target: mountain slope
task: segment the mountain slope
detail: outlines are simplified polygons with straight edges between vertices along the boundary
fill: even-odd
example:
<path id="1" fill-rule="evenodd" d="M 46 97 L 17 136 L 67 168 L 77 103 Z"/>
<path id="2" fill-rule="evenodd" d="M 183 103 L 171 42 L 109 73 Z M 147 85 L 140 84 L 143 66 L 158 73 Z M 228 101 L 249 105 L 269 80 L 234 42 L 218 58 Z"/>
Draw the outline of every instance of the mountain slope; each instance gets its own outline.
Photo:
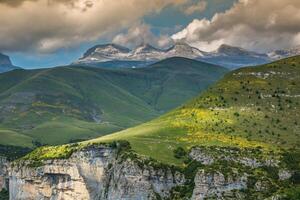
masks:
<path id="1" fill-rule="evenodd" d="M 14 66 L 11 62 L 10 58 L 6 55 L 0 53 L 0 73 L 6 72 L 9 71 L 16 69 L 19 69 L 19 67 Z"/>
<path id="2" fill-rule="evenodd" d="M 105 192 L 107 200 L 112 197 L 118 199 L 125 197 L 129 199 L 135 199 L 144 195 L 143 199 L 235 199 L 239 200 L 252 199 L 259 199 L 298 200 L 300 192 L 299 178 L 300 170 L 299 104 L 300 100 L 300 56 L 265 65 L 237 70 L 230 73 L 208 90 L 193 100 L 173 111 L 163 116 L 142 125 L 96 139 L 67 145 L 40 147 L 19 160 L 13 163 L 15 167 L 10 174 L 12 184 L 17 185 L 18 189 L 11 192 L 11 196 L 19 195 L 17 191 L 21 190 L 25 193 L 33 191 L 26 188 L 36 188 L 36 192 L 43 188 L 50 188 L 51 192 L 63 186 L 61 196 L 70 194 L 81 195 L 91 194 L 98 197 Z M 47 184 L 44 180 L 49 177 L 49 171 L 52 177 L 68 177 L 71 183 L 66 187 L 63 181 Z M 78 185 L 77 180 L 83 183 L 83 188 L 92 188 L 87 191 L 77 190 L 69 186 Z M 83 170 L 79 177 L 77 172 Z M 28 179 L 34 179 L 27 184 Z M 41 195 L 48 196 L 49 192 Z M 69 167 L 65 171 L 66 163 Z M 105 187 L 98 187 L 104 183 Z"/>
<path id="3" fill-rule="evenodd" d="M 145 124 L 116 133 L 99 138 L 88 142 L 103 142 L 119 140 L 126 140 L 130 142 L 134 150 L 143 155 L 149 156 L 160 161 L 167 163 L 180 163 L 180 160 L 174 158 L 173 152 L 176 148 L 181 147 L 188 148 L 196 145 L 215 146 L 234 146 L 242 148 L 248 147 L 250 148 L 259 147 L 267 151 L 276 151 L 282 148 L 299 148 L 300 139 L 299 135 L 300 131 L 300 123 L 299 119 L 300 107 L 300 58 L 299 56 L 256 67 L 239 69 L 228 74 L 220 81 L 201 95 L 183 106 L 159 118 Z"/>
<path id="4" fill-rule="evenodd" d="M 86 139 L 109 133 L 145 122 L 181 104 L 203 90 L 226 73 L 226 69 L 205 63 L 182 58 L 172 58 L 155 64 L 147 68 L 133 69 L 107 69 L 70 66 L 39 70 L 17 70 L 0 75 L 0 123 L 1 137 L 12 131 L 22 140 L 22 136 L 27 138 L 23 145 L 28 146 L 28 138 L 34 140 L 36 144 L 59 144 L 78 139 Z M 15 142 L 10 139 L 2 140 L 1 144 L 10 144 Z"/>

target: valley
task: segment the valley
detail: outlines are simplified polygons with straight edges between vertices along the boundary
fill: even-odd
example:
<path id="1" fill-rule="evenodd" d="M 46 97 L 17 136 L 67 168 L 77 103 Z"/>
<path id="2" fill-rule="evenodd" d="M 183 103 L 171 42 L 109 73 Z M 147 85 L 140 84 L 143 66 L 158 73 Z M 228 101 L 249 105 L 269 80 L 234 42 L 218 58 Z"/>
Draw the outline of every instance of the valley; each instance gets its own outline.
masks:
<path id="1" fill-rule="evenodd" d="M 65 198 L 120 199 L 125 198 L 134 199 L 140 196 L 147 199 L 271 199 L 297 199 L 299 195 L 299 154 L 299 87 L 300 67 L 300 56 L 286 59 L 265 65 L 240 69 L 230 72 L 222 79 L 194 99 L 172 111 L 151 121 L 123 131 L 82 142 L 59 146 L 42 147 L 35 150 L 12 164 L 11 170 L 13 179 L 9 179 L 14 189 L 9 194 L 18 199 L 46 197 L 48 191 L 54 196 L 60 196 Z M 73 187 L 62 186 L 62 190 L 58 189 L 64 182 L 67 176 Z M 76 186 L 81 187 L 79 194 L 72 192 Z M 98 178 L 92 178 L 89 174 L 96 174 Z M 23 184 L 22 181 L 30 179 L 30 182 Z M 18 191 L 26 191 L 22 196 Z M 34 174 L 32 178 L 25 174 Z M 51 181 L 46 177 L 52 177 Z M 94 162 L 99 163 L 94 166 Z"/>
<path id="2" fill-rule="evenodd" d="M 290 0 L 102 0 L 0 0 L 0 200 L 300 200 L 300 1 Z"/>
<path id="3" fill-rule="evenodd" d="M 60 144 L 92 138 L 114 132 L 152 119 L 180 105 L 202 91 L 225 74 L 228 71 L 224 68 L 205 63 L 183 58 L 172 58 L 157 63 L 145 68 L 133 69 L 110 69 L 68 66 L 50 69 L 32 70 L 17 70 L 0 75 L 0 136 L 5 139 L 0 141 L 1 145 L 9 145 L 29 147 L 48 144 Z"/>

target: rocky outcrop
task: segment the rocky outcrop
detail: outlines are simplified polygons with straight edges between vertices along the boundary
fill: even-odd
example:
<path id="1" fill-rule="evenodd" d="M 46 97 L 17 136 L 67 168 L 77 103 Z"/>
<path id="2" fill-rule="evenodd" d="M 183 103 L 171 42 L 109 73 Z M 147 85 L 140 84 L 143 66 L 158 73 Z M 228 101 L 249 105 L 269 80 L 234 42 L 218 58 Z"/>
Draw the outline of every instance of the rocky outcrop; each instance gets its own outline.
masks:
<path id="1" fill-rule="evenodd" d="M 131 151 L 123 150 L 120 154 L 120 149 L 113 147 L 103 145 L 90 147 L 75 152 L 67 159 L 54 159 L 36 163 L 28 161 L 22 161 L 10 166 L 9 170 L 9 178 L 10 200 L 120 200 L 141 200 L 172 199 L 190 199 L 194 200 L 215 199 L 244 199 L 251 191 L 258 194 L 270 195 L 264 192 L 273 187 L 270 177 L 266 171 L 257 176 L 252 172 L 264 170 L 261 166 L 271 169 L 276 168 L 278 171 L 278 180 L 285 180 L 291 178 L 291 172 L 285 169 L 280 169 L 276 167 L 278 163 L 273 157 L 260 156 L 259 152 L 254 150 L 252 157 L 250 151 L 246 150 L 242 152 L 236 149 L 224 148 L 217 148 L 211 149 L 204 147 L 192 148 L 189 154 L 191 159 L 189 163 L 194 163 L 184 169 L 176 168 L 160 164 L 153 160 L 139 157 Z M 259 196 L 260 200 L 271 196 Z M 253 195 L 253 199 L 258 196 Z M 186 196 L 188 190 L 190 193 Z"/>
<path id="2" fill-rule="evenodd" d="M 274 155 L 270 155 L 267 157 L 260 157 L 261 153 L 261 152 L 256 153 L 258 154 L 253 153 L 253 149 L 244 150 L 243 152 L 236 148 L 214 148 L 213 150 L 208 148 L 195 147 L 190 150 L 189 156 L 193 159 L 197 161 L 204 165 L 210 165 L 217 161 L 221 160 L 238 163 L 242 164 L 242 165 L 254 168 L 265 166 L 269 166 L 276 167 L 278 166 L 279 162 L 278 160 L 274 158 Z"/>
<path id="3" fill-rule="evenodd" d="M 242 189 L 246 189 L 247 187 L 247 175 L 241 175 L 237 174 L 226 177 L 225 177 L 223 173 L 219 172 L 207 172 L 204 170 L 199 170 L 195 177 L 195 187 L 193 193 L 192 200 L 203 200 L 208 198 L 219 199 L 224 199 L 226 195 L 227 196 L 235 197 L 233 198 L 235 199 L 239 199 L 234 192 Z"/>
<path id="4" fill-rule="evenodd" d="M 5 157 L 0 157 L 0 191 L 2 191 L 4 189 L 8 189 L 8 173 L 7 175 L 8 171 L 7 170 L 8 162 Z"/>
<path id="5" fill-rule="evenodd" d="M 10 200 L 59 200 L 63 199 L 66 200 L 105 199 L 109 200 L 124 199 L 134 199 L 138 200 L 149 199 L 155 199 L 159 196 L 164 197 L 168 196 L 169 192 L 173 187 L 184 183 L 184 179 L 183 175 L 177 172 L 173 173 L 171 169 L 156 169 L 150 166 L 141 166 L 133 160 L 129 158 L 124 159 L 119 157 L 113 149 L 106 147 L 94 148 L 74 153 L 69 159 L 63 160 L 54 160 L 48 161 L 42 166 L 34 168 L 26 166 L 15 166 L 10 169 Z"/>

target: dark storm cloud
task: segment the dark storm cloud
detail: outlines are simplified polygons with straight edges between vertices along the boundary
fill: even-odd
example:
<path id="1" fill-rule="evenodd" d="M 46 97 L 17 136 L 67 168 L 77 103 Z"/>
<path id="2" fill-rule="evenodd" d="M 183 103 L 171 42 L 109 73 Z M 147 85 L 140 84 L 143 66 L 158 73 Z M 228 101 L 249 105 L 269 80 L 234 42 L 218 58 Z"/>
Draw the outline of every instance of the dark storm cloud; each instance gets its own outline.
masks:
<path id="1" fill-rule="evenodd" d="M 190 0 L 97 0 L 7 0 L 0 0 L 0 51 L 29 51 L 33 50 L 41 52 L 50 52 L 60 48 L 72 46 L 83 42 L 95 40 L 135 24 L 143 18 L 147 14 L 160 11 L 165 7 L 170 5 L 177 6 L 183 4 Z"/>

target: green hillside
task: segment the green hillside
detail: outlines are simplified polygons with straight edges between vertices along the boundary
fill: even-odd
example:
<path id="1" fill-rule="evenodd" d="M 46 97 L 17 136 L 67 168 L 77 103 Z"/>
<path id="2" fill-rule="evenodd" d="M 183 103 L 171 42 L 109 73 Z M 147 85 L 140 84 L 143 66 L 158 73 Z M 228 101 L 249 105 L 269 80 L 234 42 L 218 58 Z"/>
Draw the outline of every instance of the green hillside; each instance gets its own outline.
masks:
<path id="1" fill-rule="evenodd" d="M 234 146 L 243 148 L 250 147 L 248 148 L 259 147 L 266 151 L 280 151 L 280 149 L 287 149 L 294 148 L 299 149 L 300 137 L 300 57 L 293 57 L 269 64 L 256 67 L 243 68 L 229 73 L 224 78 L 198 97 L 177 109 L 157 119 L 139 126 L 93 140 L 87 142 L 90 143 L 105 142 L 117 140 L 126 140 L 130 142 L 133 149 L 141 155 L 145 155 L 169 164 L 179 164 L 183 161 L 174 157 L 174 150 L 180 147 L 187 149 L 193 146 L 199 145 L 210 146 Z"/>
<path id="2" fill-rule="evenodd" d="M 124 129 L 150 120 L 180 105 L 206 88 L 225 74 L 227 70 L 223 68 L 200 62 L 183 58 L 170 58 L 146 68 L 134 69 L 107 69 L 69 66 L 38 70 L 17 70 L 0 75 L 0 145 L 32 146 L 32 140 L 35 145 L 46 144 L 61 144 L 83 139 L 89 139 Z"/>

